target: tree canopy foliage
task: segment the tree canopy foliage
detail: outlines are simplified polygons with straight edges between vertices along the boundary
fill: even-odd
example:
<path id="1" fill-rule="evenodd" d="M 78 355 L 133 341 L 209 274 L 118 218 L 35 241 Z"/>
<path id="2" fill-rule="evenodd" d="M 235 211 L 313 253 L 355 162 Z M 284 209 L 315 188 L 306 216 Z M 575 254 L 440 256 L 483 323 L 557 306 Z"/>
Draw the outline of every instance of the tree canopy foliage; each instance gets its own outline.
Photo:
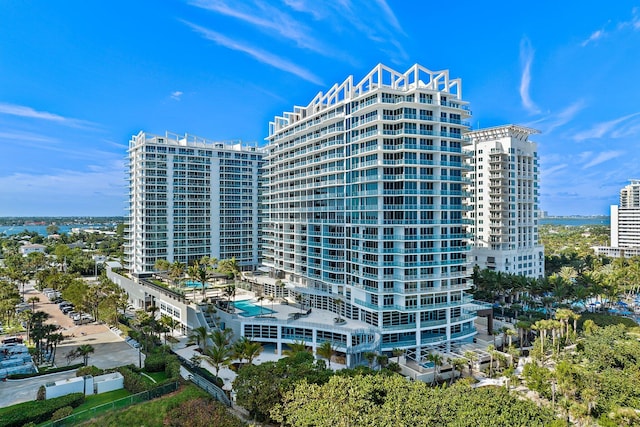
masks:
<path id="1" fill-rule="evenodd" d="M 549 426 L 557 422 L 552 412 L 544 408 L 538 408 L 534 403 L 520 400 L 502 388 L 491 387 L 474 389 L 465 381 L 457 383 L 450 387 L 440 387 L 432 388 L 422 382 L 412 382 L 398 375 L 370 375 L 340 376 L 336 375 L 323 384 L 311 384 L 303 380 L 284 394 L 283 402 L 271 410 L 272 417 L 285 425 L 300 426 L 382 426 L 386 425 L 405 426 L 431 425 L 436 426 Z"/>

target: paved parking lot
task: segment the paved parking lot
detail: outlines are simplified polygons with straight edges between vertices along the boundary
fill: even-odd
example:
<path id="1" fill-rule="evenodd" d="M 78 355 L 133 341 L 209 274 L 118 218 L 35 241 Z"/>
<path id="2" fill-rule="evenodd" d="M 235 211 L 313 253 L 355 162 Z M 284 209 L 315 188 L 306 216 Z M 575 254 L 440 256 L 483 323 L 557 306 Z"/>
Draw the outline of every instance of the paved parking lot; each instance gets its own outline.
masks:
<path id="1" fill-rule="evenodd" d="M 40 302 L 35 305 L 36 311 L 45 311 L 51 315 L 48 323 L 58 324 L 66 338 L 58 345 L 55 362 L 57 366 L 80 363 L 82 359 L 67 360 L 66 355 L 82 344 L 91 344 L 95 350 L 89 357 L 89 364 L 105 369 L 128 364 L 138 365 L 140 358 L 144 364 L 144 354 L 139 354 L 138 350 L 131 347 L 119 336 L 110 331 L 107 325 L 94 323 L 76 326 L 72 320 L 61 312 L 57 304 L 50 303 L 44 295 L 28 287 L 25 294 L 25 301 L 32 296 L 39 296 Z M 35 399 L 38 388 L 46 383 L 75 376 L 74 371 L 21 380 L 9 380 L 5 382 L 0 382 L 0 408 L 18 403 Z"/>

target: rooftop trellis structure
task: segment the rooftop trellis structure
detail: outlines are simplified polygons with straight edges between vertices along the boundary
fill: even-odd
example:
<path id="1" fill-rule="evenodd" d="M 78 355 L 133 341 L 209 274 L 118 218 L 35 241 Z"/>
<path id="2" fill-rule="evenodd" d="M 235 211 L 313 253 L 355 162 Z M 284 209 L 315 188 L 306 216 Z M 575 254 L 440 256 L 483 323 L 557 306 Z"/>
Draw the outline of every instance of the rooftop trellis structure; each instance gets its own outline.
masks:
<path id="1" fill-rule="evenodd" d="M 307 106 L 294 106 L 293 112 L 285 112 L 269 123 L 270 134 L 307 117 L 312 114 L 334 105 L 347 99 L 362 96 L 379 87 L 386 87 L 396 90 L 410 90 L 416 87 L 449 94 L 462 103 L 460 107 L 470 112 L 465 102 L 462 100 L 462 86 L 460 78 L 450 79 L 448 70 L 432 71 L 420 65 L 416 64 L 404 73 L 400 73 L 382 64 L 379 64 L 358 83 L 354 85 L 352 74 L 340 84 L 337 83 L 325 93 L 319 92 Z"/>

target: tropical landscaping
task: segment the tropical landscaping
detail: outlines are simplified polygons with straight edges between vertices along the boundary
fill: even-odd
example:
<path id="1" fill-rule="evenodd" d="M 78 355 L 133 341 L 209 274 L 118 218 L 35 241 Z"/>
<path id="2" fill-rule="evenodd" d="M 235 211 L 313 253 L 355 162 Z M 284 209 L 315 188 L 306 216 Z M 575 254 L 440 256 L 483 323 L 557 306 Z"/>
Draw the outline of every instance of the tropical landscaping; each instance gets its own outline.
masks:
<path id="1" fill-rule="evenodd" d="M 197 350 L 189 365 L 194 373 L 222 388 L 221 369 L 234 370 L 233 390 L 235 402 L 253 421 L 295 426 L 364 425 L 443 425 L 447 426 L 486 425 L 639 425 L 640 393 L 635 385 L 640 378 L 640 332 L 634 319 L 640 282 L 640 259 L 608 259 L 594 255 L 591 245 L 606 244 L 606 233 L 598 227 L 543 227 L 541 234 L 547 247 L 545 279 L 534 279 L 477 269 L 473 272 L 474 298 L 492 304 L 494 315 L 505 324 L 494 332 L 494 343 L 485 350 L 490 360 L 483 363 L 478 354 L 470 351 L 450 360 L 435 351 L 425 357 L 435 371 L 430 383 L 408 381 L 400 373 L 401 350 L 386 354 L 371 352 L 363 355 L 363 367 L 334 371 L 335 351 L 330 340 L 319 345 L 314 356 L 305 341 L 290 343 L 280 360 L 255 362 L 264 351 L 263 345 L 246 337 L 235 337 L 229 329 L 221 329 L 215 312 L 225 304 L 206 306 L 214 327 L 196 327 L 190 332 L 189 341 Z M 24 302 L 31 307 L 18 313 L 14 307 L 21 302 L 21 284 L 33 278 L 38 286 L 59 290 L 64 298 L 106 322 L 117 324 L 139 343 L 147 356 L 143 367 L 128 366 L 117 369 L 125 377 L 125 393 L 141 393 L 179 378 L 179 361 L 171 352 L 176 321 L 160 314 L 154 305 L 125 318 L 126 295 L 103 275 L 92 281 L 83 280 L 79 271 L 63 271 L 44 262 L 40 255 L 19 256 L 3 240 L 4 266 L 0 273 L 0 294 L 11 303 L 0 306 L 3 324 L 16 331 L 23 328 L 35 360 L 54 364 L 58 330 L 47 324 L 47 314 L 35 310 L 36 300 Z M 204 425 L 211 420 L 222 426 L 243 425 L 209 396 L 190 385 L 171 396 L 114 412 L 93 421 L 95 425 L 138 425 L 143 419 L 146 425 Z M 218 287 L 217 296 L 226 299 L 228 309 L 235 293 L 234 281 L 239 274 L 237 263 L 204 258 L 188 266 L 159 262 L 158 270 L 164 286 L 181 286 L 187 280 Z M 103 372 L 90 365 L 94 348 L 85 344 L 71 354 L 85 366 L 78 373 L 97 375 Z M 47 417 L 75 414 L 88 408 L 87 404 L 75 401 L 38 416 Z M 74 265 L 72 252 L 53 247 L 50 255 L 55 260 Z M 207 286 L 193 289 L 204 298 Z M 451 370 L 447 377 L 439 373 L 446 367 Z M 113 394 L 113 402 L 124 396 Z"/>

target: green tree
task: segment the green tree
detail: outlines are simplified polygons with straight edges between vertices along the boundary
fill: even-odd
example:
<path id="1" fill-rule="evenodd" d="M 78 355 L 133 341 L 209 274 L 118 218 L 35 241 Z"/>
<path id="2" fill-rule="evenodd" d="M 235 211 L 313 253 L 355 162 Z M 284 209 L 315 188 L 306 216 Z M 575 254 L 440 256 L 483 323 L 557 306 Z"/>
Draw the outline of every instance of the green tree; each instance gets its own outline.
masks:
<path id="1" fill-rule="evenodd" d="M 196 343 L 204 352 L 207 347 L 207 340 L 209 336 L 208 330 L 205 326 L 201 326 L 193 329 L 189 335 L 188 339 L 190 343 Z"/>
<path id="2" fill-rule="evenodd" d="M 84 344 L 80 346 L 79 346 L 76 351 L 79 356 L 83 358 L 83 360 L 84 366 L 88 366 L 89 356 L 95 351 L 94 347 L 89 344 Z"/>
<path id="3" fill-rule="evenodd" d="M 265 362 L 258 365 L 247 364 L 240 368 L 237 376 L 233 383 L 233 387 L 237 394 L 237 403 L 249 411 L 250 415 L 260 421 L 271 421 L 270 413 L 272 409 L 281 402 L 282 396 L 302 380 L 306 380 L 310 384 L 320 384 L 327 381 L 334 371 L 324 368 L 324 360 L 321 365 L 315 361 L 312 354 L 305 352 L 298 352 L 294 356 L 283 358 L 276 362 Z"/>
<path id="4" fill-rule="evenodd" d="M 214 367 L 215 371 L 214 374 L 218 377 L 219 370 L 222 366 L 230 362 L 231 350 L 226 346 L 219 346 L 215 345 L 207 348 L 204 352 L 203 357 Z"/>
<path id="5" fill-rule="evenodd" d="M 331 359 L 334 355 L 335 351 L 330 341 L 325 341 L 319 346 L 318 346 L 316 351 L 319 356 L 327 360 L 328 361 L 328 365 L 330 368 L 331 364 Z"/>
<path id="6" fill-rule="evenodd" d="M 293 342 L 288 344 L 289 349 L 284 349 L 283 354 L 287 356 L 294 356 L 299 353 L 302 352 L 308 353 L 309 351 L 307 347 L 307 345 L 304 341 L 300 341 L 296 340 Z"/>

